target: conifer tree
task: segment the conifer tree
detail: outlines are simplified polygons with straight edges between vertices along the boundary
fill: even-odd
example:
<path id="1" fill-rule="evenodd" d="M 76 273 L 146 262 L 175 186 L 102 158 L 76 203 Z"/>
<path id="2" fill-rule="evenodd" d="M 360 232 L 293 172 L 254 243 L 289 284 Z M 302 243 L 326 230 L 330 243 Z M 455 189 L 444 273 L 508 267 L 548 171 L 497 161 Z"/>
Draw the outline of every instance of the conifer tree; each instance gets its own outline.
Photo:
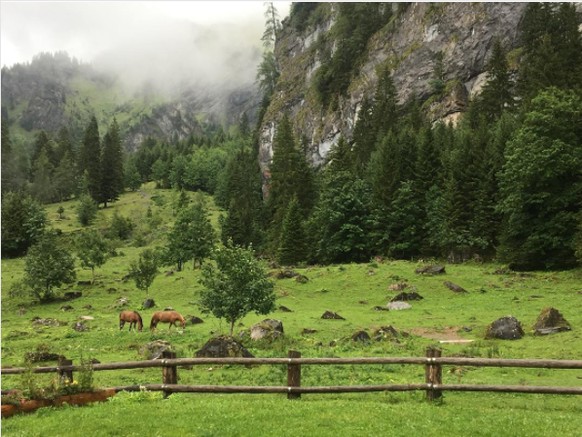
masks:
<path id="1" fill-rule="evenodd" d="M 506 56 L 506 52 L 499 38 L 495 38 L 491 56 L 487 64 L 486 68 L 488 75 L 488 80 L 477 99 L 477 108 L 480 114 L 489 120 L 493 120 L 500 116 L 503 110 L 513 106 L 513 85 L 511 81 Z"/>
<path id="2" fill-rule="evenodd" d="M 362 101 L 361 107 L 358 113 L 358 118 L 354 129 L 352 143 L 353 141 L 354 169 L 356 174 L 362 177 L 371 155 L 374 150 L 376 142 L 376 131 L 374 127 L 372 111 L 372 102 L 365 96 Z"/>
<path id="3" fill-rule="evenodd" d="M 48 157 L 45 149 L 42 149 L 38 157 L 33 163 L 32 170 L 33 168 L 33 174 L 31 188 L 31 192 L 34 197 L 42 203 L 48 203 L 55 200 L 55 192 L 52 181 L 52 176 L 54 169 Z"/>
<path id="4" fill-rule="evenodd" d="M 104 203 L 104 207 L 107 207 L 107 203 L 118 199 L 124 188 L 123 157 L 119 129 L 115 117 L 103 140 L 103 149 L 101 159 L 101 178 L 100 201 Z"/>
<path id="5" fill-rule="evenodd" d="M 81 175 L 86 175 L 86 186 L 88 193 L 95 202 L 102 202 L 101 187 L 102 183 L 101 172 L 102 174 L 101 161 L 101 145 L 97 120 L 94 115 L 85 131 L 83 142 L 82 141 L 79 157 L 79 170 Z"/>
<path id="6" fill-rule="evenodd" d="M 288 117 L 285 114 L 278 126 L 273 145 L 274 150 L 271 171 L 270 191 L 268 201 L 271 218 L 270 228 L 271 240 L 274 248 L 278 247 L 282 223 L 289 203 L 293 196 L 297 197 L 302 213 L 307 216 L 314 202 L 314 188 L 311 171 L 304 154 L 300 152 L 296 144 Z"/>
<path id="7" fill-rule="evenodd" d="M 582 101 L 577 93 L 550 88 L 533 99 L 522 126 L 508 144 L 505 153 L 506 161 L 502 169 L 500 182 L 501 196 L 500 210 L 504 218 L 499 254 L 501 259 L 517 269 L 556 268 L 572 267 L 576 262 L 574 237 L 581 209 L 582 177 L 580 170 L 582 166 Z"/>
<path id="8" fill-rule="evenodd" d="M 277 253 L 278 262 L 284 265 L 294 265 L 307 260 L 307 239 L 305 231 L 303 214 L 302 214 L 296 197 L 294 196 L 289 204 L 283 223 L 279 247 Z"/>

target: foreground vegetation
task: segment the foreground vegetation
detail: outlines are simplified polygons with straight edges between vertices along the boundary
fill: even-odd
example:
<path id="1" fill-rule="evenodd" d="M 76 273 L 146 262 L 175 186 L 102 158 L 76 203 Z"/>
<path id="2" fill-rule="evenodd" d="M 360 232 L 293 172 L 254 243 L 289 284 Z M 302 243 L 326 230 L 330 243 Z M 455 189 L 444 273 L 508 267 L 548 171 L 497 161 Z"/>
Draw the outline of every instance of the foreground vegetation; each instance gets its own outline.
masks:
<path id="1" fill-rule="evenodd" d="M 579 359 L 582 346 L 581 271 L 514 273 L 497 264 L 470 263 L 447 265 L 445 275 L 425 276 L 413 272 L 422 263 L 378 259 L 364 263 L 294 268 L 295 272 L 307 278 L 305 284 L 293 278 L 275 279 L 281 268 L 272 268 L 277 310 L 268 316 L 283 321 L 285 337 L 273 342 L 253 342 L 245 335 L 240 340 L 256 357 L 283 357 L 289 349 L 300 350 L 304 357 L 392 356 L 422 356 L 427 346 L 438 344 L 446 355 L 517 358 Z M 159 393 L 121 393 L 107 403 L 80 408 L 48 409 L 2 421 L 5 435 L 37 434 L 50 435 L 114 435 L 163 434 L 165 426 L 176 435 L 258 435 L 265 425 L 283 436 L 300 430 L 304 434 L 376 435 L 384 431 L 398 436 L 413 433 L 460 435 L 490 435 L 495 430 L 506 429 L 517 435 L 574 435 L 582 423 L 578 398 L 565 396 L 509 395 L 446 393 L 441 405 L 425 404 L 423 393 L 382 393 L 354 395 L 305 395 L 297 402 L 287 401 L 283 395 L 200 395 L 176 394 L 164 401 Z M 24 271 L 24 259 L 2 259 L 2 366 L 22 366 L 28 352 L 45 352 L 63 355 L 77 363 L 92 358 L 105 362 L 146 359 L 140 349 L 152 340 L 168 340 L 179 357 L 192 357 L 211 337 L 228 332 L 229 324 L 199 310 L 201 270 L 186 262 L 182 271 L 168 270 L 154 279 L 147 296 L 131 282 L 122 280 L 143 248 L 161 244 L 164 227 L 171 223 L 171 205 L 176 194 L 169 190 L 154 190 L 150 184 L 138 192 L 125 194 L 111 207 L 100 211 L 93 227 L 104 229 L 116 213 L 136 220 L 135 239 L 116 249 L 116 255 L 95 271 L 94 284 L 91 270 L 77 268 L 78 283 L 60 291 L 81 291 L 82 297 L 67 302 L 59 299 L 43 305 L 17 290 Z M 303 366 L 302 385 L 347 385 L 424 382 L 423 366 Z M 444 382 L 579 386 L 580 372 L 532 369 L 458 368 L 450 366 L 444 368 Z M 197 367 L 179 370 L 179 384 L 285 385 L 285 366 L 225 366 Z M 162 382 L 159 368 L 134 370 L 93 372 L 94 387 L 101 387 Z M 549 306 L 559 309 L 572 326 L 572 331 L 541 337 L 533 336 L 531 328 L 542 309 Z M 512 314 L 522 322 L 526 335 L 518 341 L 484 340 L 486 326 L 497 318 Z M 153 312 L 169 305 L 186 316 L 200 316 L 205 322 L 181 330 L 160 325 L 155 333 L 147 329 Z M 51 226 L 61 230 L 64 240 L 80 228 L 74 213 L 74 201 L 46 208 Z M 399 292 L 388 290 L 389 285 L 407 282 L 409 291 L 414 289 L 425 299 L 413 302 L 410 311 L 378 311 L 373 308 L 384 305 Z M 126 308 L 140 310 L 145 324 L 143 332 L 119 331 L 118 321 L 120 297 L 130 300 Z M 396 338 L 359 344 L 350 338 L 356 331 L 365 330 L 369 333 L 389 324 L 401 333 Z M 14 375 L 2 376 L 2 389 L 27 388 L 25 378 Z M 234 330 L 237 336 L 265 317 L 249 313 Z M 71 328 L 83 316 L 91 316 L 86 332 L 77 332 Z M 465 288 L 469 293 L 455 294 L 442 284 L 447 279 Z M 59 320 L 59 326 L 46 326 L 32 323 L 35 317 Z M 49 386 L 55 375 L 36 375 L 36 385 Z M 324 311 L 335 311 L 346 320 L 322 320 Z M 145 311 L 140 308 L 146 297 L 154 298 L 157 307 Z M 220 211 L 209 203 L 211 221 L 217 228 Z M 439 340 L 470 339 L 468 344 L 439 344 Z M 64 421 L 76 424 L 70 431 L 61 428 Z M 150 219 L 140 219 L 148 209 L 152 210 Z M 65 209 L 64 218 L 57 211 L 60 205 Z M 63 311 L 65 305 L 73 306 L 73 310 Z M 133 426 L 122 430 L 121 423 Z M 155 424 L 144 417 L 155 417 Z"/>

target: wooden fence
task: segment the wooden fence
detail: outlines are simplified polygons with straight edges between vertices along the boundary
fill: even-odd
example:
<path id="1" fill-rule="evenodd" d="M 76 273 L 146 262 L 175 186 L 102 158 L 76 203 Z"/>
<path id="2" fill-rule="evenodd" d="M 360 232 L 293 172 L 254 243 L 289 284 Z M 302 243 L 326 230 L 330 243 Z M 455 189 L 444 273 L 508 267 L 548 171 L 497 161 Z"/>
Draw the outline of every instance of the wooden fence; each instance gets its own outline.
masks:
<path id="1" fill-rule="evenodd" d="M 485 367 L 538 368 L 555 369 L 582 369 L 582 360 L 507 359 L 462 358 L 456 357 L 442 357 L 439 349 L 428 347 L 425 357 L 373 357 L 351 358 L 302 358 L 300 352 L 290 350 L 287 358 L 177 358 L 174 352 L 164 352 L 161 359 L 144 361 L 137 361 L 97 364 L 92 365 L 93 371 L 99 371 L 162 367 L 162 384 L 153 384 L 122 386 L 109 388 L 117 391 L 138 391 L 142 390 L 163 391 L 165 396 L 178 392 L 201 393 L 286 393 L 288 399 L 300 398 L 303 393 L 342 393 L 392 391 L 426 391 L 427 399 L 431 401 L 442 397 L 442 391 L 461 391 L 521 393 L 567 394 L 582 395 L 582 386 L 575 387 L 508 385 L 442 384 L 442 365 Z M 425 366 L 425 383 L 345 386 L 310 386 L 306 387 L 301 385 L 301 370 L 303 365 L 365 365 L 405 364 Z M 287 386 L 235 386 L 213 385 L 178 385 L 178 366 L 211 365 L 287 365 Z M 62 359 L 57 366 L 32 368 L 33 373 L 57 373 L 60 377 L 72 380 L 74 371 L 82 370 L 83 366 L 74 366 L 70 360 Z M 1 375 L 22 374 L 28 370 L 24 368 L 1 368 Z"/>

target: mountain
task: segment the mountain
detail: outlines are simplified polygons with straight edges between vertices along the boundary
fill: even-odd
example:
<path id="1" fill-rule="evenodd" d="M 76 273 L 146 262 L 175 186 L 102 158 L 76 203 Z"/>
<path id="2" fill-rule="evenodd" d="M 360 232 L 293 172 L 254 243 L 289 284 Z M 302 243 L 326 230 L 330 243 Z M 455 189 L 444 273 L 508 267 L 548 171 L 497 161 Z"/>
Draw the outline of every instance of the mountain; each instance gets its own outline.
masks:
<path id="1" fill-rule="evenodd" d="M 499 38 L 508 52 L 510 67 L 515 68 L 519 60 L 519 28 L 527 3 L 396 3 L 376 4 L 374 12 L 363 16 L 358 24 L 357 9 L 348 23 L 342 22 L 341 8 L 347 6 L 339 3 L 301 3 L 293 6 L 289 19 L 285 19 L 275 50 L 280 69 L 280 79 L 261 124 L 260 163 L 265 173 L 271 159 L 274 134 L 283 112 L 287 112 L 293 120 L 298 138 L 303 138 L 307 145 L 312 163 L 317 166 L 323 163 L 330 147 L 338 141 L 340 134 L 351 138 L 364 96 L 372 97 L 378 81 L 378 68 L 387 67 L 391 71 L 400 104 L 416 99 L 432 120 L 456 121 L 465 108 L 471 96 L 479 92 L 487 77 L 485 66 L 490 56 L 495 38 Z M 321 93 L 322 69 L 332 70 L 339 50 L 346 45 L 346 35 L 361 44 L 344 63 L 351 70 L 347 73 L 343 92 L 322 103 Z M 356 40 L 357 35 L 348 32 L 358 26 L 370 36 Z M 441 82 L 442 91 L 438 97 L 434 91 L 434 82 L 437 78 Z M 374 30 L 365 28 L 375 17 L 379 17 Z M 326 85 L 330 86 L 330 79 L 323 76 Z M 441 77 L 435 77 L 439 68 Z"/>
<path id="2" fill-rule="evenodd" d="M 255 81 L 256 68 L 261 56 L 259 41 L 254 41 L 248 25 L 242 23 L 236 26 L 218 25 L 211 29 L 182 23 L 172 30 L 180 35 L 167 37 L 162 47 L 146 47 L 124 46 L 122 42 L 111 52 L 104 53 L 90 63 L 83 63 L 63 52 L 38 54 L 28 63 L 2 68 L 2 117 L 9 121 L 10 131 L 16 143 L 29 143 L 34 133 L 41 129 L 53 134 L 62 126 L 68 126 L 75 140 L 79 140 L 92 115 L 96 116 L 100 126 L 109 126 L 114 116 L 119 123 L 126 150 L 135 150 L 147 136 L 171 142 L 202 134 L 208 125 L 226 128 L 237 123 L 244 112 L 253 123 L 261 100 Z"/>

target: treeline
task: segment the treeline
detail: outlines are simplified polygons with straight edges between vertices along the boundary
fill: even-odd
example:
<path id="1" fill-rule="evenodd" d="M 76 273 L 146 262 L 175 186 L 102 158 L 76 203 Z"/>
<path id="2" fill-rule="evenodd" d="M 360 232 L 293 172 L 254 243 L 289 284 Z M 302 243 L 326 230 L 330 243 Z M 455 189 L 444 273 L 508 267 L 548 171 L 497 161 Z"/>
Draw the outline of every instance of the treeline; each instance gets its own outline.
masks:
<path id="1" fill-rule="evenodd" d="M 251 234 L 257 236 L 253 242 L 284 264 L 365 261 L 378 254 L 396 258 L 445 257 L 458 261 L 475 257 L 500 259 L 517 269 L 559 268 L 575 266 L 582 257 L 582 46 L 575 7 L 571 4 L 532 4 L 527 7 L 522 26 L 521 64 L 518 71 L 509 71 L 505 48 L 497 40 L 488 64 L 489 81 L 456 127 L 439 123 L 433 126 L 425 119 L 419 103 L 413 101 L 401 107 L 396 100 L 397 91 L 388 70 L 381 70 L 375 94 L 364 98 L 352 140 L 341 139 L 329 155 L 329 161 L 318 175 L 310 171 L 302 147 L 294 136 L 291 122 L 286 116 L 280 121 L 274 141 L 268 198 L 262 216 L 252 216 L 253 194 L 247 190 L 248 202 L 244 202 L 245 191 L 239 188 L 229 206 L 229 220 L 236 224 L 229 231 L 235 240 L 244 245 Z M 265 233 L 254 233 L 254 223 L 264 223 Z M 340 88 L 329 91 L 339 95 Z"/>

